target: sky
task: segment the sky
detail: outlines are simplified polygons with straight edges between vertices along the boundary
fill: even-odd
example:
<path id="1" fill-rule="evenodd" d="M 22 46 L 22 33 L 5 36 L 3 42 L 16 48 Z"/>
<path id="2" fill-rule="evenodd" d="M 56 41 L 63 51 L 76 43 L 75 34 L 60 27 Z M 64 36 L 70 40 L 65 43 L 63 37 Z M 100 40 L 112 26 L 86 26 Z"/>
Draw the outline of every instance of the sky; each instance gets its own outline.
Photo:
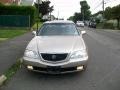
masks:
<path id="1" fill-rule="evenodd" d="M 64 18 L 66 19 L 70 17 L 71 16 L 73 16 L 75 12 L 80 12 L 80 1 L 82 0 L 49 0 L 51 1 L 51 5 L 54 5 L 54 11 L 52 13 L 55 17 Z M 92 14 L 97 12 L 101 10 L 102 10 L 102 3 L 101 5 L 102 0 L 86 0 L 89 6 L 90 6 L 90 11 L 91 9 Z M 116 5 L 120 4 L 120 0 L 105 0 L 105 7 L 109 7 L 108 6 L 112 7 Z"/>

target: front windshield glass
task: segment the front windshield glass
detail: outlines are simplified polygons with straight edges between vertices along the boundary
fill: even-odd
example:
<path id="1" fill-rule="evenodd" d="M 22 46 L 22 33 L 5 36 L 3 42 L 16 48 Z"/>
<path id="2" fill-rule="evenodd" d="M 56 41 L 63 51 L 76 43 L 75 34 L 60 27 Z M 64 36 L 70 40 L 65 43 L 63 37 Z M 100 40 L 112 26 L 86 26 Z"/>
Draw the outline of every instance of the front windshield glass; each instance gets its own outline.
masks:
<path id="1" fill-rule="evenodd" d="M 44 36 L 51 36 L 58 35 L 56 36 L 68 35 L 72 36 L 79 35 L 78 31 L 77 30 L 75 25 L 70 23 L 66 24 L 67 23 L 53 23 L 51 24 L 44 24 L 40 30 L 38 34 L 39 37 L 39 35 Z"/>

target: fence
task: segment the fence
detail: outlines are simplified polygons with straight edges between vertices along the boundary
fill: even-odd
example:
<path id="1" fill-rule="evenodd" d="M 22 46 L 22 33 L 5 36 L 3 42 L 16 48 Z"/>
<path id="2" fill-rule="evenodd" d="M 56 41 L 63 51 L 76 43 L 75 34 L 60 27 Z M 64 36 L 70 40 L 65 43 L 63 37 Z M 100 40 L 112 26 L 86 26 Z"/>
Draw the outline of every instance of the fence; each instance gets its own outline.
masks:
<path id="1" fill-rule="evenodd" d="M 16 15 L 0 15 L 0 27 L 30 27 L 30 16 Z"/>

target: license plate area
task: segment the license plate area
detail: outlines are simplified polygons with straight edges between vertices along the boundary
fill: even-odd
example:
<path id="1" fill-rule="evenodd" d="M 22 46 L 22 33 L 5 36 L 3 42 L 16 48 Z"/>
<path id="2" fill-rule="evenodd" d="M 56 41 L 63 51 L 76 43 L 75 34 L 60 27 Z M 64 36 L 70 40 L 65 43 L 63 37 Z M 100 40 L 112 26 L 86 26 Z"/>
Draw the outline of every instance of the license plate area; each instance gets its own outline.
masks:
<path id="1" fill-rule="evenodd" d="M 61 69 L 61 67 L 59 66 L 47 66 L 47 71 L 50 72 L 60 73 Z"/>

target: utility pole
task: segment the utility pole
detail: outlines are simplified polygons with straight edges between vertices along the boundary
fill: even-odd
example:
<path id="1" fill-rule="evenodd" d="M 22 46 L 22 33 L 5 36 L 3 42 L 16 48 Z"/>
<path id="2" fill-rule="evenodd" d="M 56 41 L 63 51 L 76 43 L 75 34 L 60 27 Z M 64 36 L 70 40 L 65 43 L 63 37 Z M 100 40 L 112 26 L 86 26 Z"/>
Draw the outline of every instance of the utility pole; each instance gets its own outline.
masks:
<path id="1" fill-rule="evenodd" d="M 50 22 L 51 20 L 51 11 L 50 13 Z"/>
<path id="2" fill-rule="evenodd" d="M 58 11 L 58 14 L 57 17 L 59 21 L 59 9 Z"/>
<path id="3" fill-rule="evenodd" d="M 104 12 L 105 8 L 104 4 L 105 6 L 105 1 L 104 0 L 102 1 L 103 5 L 102 4 L 103 12 L 103 19 L 104 17 Z"/>
<path id="4" fill-rule="evenodd" d="M 85 24 L 85 12 L 83 8 L 83 21 Z"/>
<path id="5" fill-rule="evenodd" d="M 42 4 L 42 0 L 37 0 L 38 8 L 37 6 L 38 11 L 37 22 L 37 32 L 39 29 L 39 14 L 40 16 L 39 12 L 40 10 L 39 5 Z"/>
<path id="6" fill-rule="evenodd" d="M 38 8 L 37 6 L 38 12 L 37 23 L 37 32 L 39 28 L 39 20 L 38 22 L 39 16 L 39 0 L 38 1 Z"/>

